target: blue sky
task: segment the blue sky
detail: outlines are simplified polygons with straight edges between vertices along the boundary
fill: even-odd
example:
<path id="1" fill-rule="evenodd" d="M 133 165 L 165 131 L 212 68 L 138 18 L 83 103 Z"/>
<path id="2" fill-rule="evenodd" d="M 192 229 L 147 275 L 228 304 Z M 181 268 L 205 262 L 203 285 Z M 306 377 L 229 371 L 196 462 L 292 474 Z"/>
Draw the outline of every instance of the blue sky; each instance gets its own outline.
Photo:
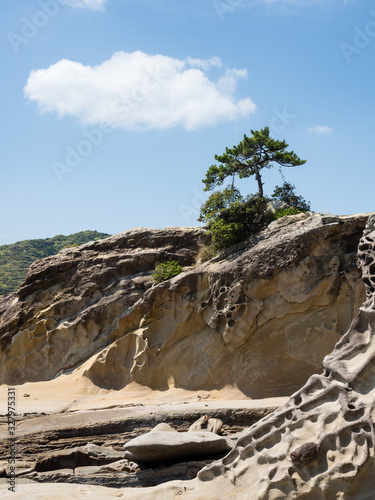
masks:
<path id="1" fill-rule="evenodd" d="M 234 145 L 253 130 L 269 126 L 273 137 L 286 140 L 298 155 L 308 162 L 303 166 L 283 170 L 286 177 L 311 204 L 314 211 L 344 214 L 375 211 L 373 192 L 374 163 L 373 146 L 375 106 L 374 95 L 375 7 L 370 0 L 153 0 L 2 0 L 0 7 L 2 82 L 1 102 L 2 142 L 0 244 L 94 229 L 113 234 L 135 227 L 194 226 L 204 197 L 202 179 L 217 154 Z M 277 167 L 264 173 L 265 190 L 269 195 L 281 181 Z M 255 179 L 250 178 L 239 185 L 245 194 L 257 191 Z"/>

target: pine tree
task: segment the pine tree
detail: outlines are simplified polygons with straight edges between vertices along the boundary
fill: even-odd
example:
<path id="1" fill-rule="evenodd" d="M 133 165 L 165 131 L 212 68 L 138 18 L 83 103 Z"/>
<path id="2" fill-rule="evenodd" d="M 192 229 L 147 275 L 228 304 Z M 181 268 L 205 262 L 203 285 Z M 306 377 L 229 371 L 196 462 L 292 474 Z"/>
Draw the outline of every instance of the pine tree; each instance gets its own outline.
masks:
<path id="1" fill-rule="evenodd" d="M 203 181 L 205 185 L 205 191 L 213 190 L 217 185 L 222 185 L 225 179 L 232 177 L 234 186 L 234 179 L 237 174 L 239 178 L 245 178 L 255 175 L 258 186 L 258 194 L 260 198 L 264 198 L 263 185 L 260 171 L 264 168 L 270 168 L 276 164 L 285 167 L 292 167 L 302 165 L 307 162 L 301 159 L 292 151 L 287 151 L 288 145 L 283 139 L 282 141 L 271 139 L 268 126 L 259 131 L 255 131 L 251 130 L 252 136 L 248 137 L 244 134 L 244 139 L 236 146 L 232 148 L 226 148 L 226 152 L 222 155 L 215 155 L 215 159 L 221 163 L 218 165 L 214 164 L 209 168 Z"/>

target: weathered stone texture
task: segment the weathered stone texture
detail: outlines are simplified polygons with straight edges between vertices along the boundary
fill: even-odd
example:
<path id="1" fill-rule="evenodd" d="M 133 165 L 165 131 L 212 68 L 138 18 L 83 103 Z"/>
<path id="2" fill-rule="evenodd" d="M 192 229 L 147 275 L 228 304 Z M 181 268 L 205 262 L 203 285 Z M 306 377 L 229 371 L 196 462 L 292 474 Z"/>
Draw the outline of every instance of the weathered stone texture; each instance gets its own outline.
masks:
<path id="1" fill-rule="evenodd" d="M 178 496 L 188 499 L 208 498 L 214 500 L 225 498 L 245 498 L 249 491 L 253 500 L 294 499 L 315 500 L 342 499 L 369 500 L 374 497 L 375 486 L 374 427 L 375 405 L 375 286 L 375 216 L 372 216 L 359 246 L 359 255 L 362 265 L 367 298 L 347 332 L 330 355 L 323 360 L 324 374 L 313 375 L 301 389 L 294 393 L 289 402 L 255 424 L 239 438 L 236 447 L 223 459 L 213 463 L 200 471 L 197 479 L 188 483 L 175 482 L 150 490 L 143 490 L 141 497 L 136 490 L 127 490 L 128 499 L 156 500 L 161 499 L 168 500 Z"/>
<path id="2" fill-rule="evenodd" d="M 79 247 L 62 250 L 57 255 L 36 261 L 30 268 L 27 276 L 19 291 L 0 300 L 0 383 L 19 384 L 29 381 L 49 380 L 61 371 L 75 367 L 112 341 L 112 337 L 120 321 L 123 334 L 138 327 L 140 316 L 132 311 L 134 305 L 152 284 L 151 275 L 157 263 L 166 260 L 177 260 L 182 266 L 189 266 L 193 264 L 200 245 L 206 239 L 205 232 L 199 228 L 168 228 L 164 230 L 155 230 L 140 228 L 101 240 L 85 244 Z"/>
<path id="3" fill-rule="evenodd" d="M 364 290 L 356 264 L 356 248 L 367 219 L 366 215 L 328 218 L 310 214 L 286 217 L 273 223 L 260 235 L 206 263 L 191 268 L 169 281 L 153 287 L 150 277 L 157 261 L 174 259 L 187 266 L 193 264 L 199 247 L 206 237 L 203 229 L 133 230 L 38 261 L 32 266 L 22 289 L 0 301 L 0 334 L 2 342 L 0 381 L 13 384 L 48 379 L 85 361 L 85 376 L 103 389 L 120 389 L 133 382 L 164 392 L 171 386 L 193 390 L 212 390 L 234 385 L 244 395 L 254 398 L 289 395 L 304 383 L 311 374 L 319 372 L 322 360 L 346 330 L 364 297 Z"/>

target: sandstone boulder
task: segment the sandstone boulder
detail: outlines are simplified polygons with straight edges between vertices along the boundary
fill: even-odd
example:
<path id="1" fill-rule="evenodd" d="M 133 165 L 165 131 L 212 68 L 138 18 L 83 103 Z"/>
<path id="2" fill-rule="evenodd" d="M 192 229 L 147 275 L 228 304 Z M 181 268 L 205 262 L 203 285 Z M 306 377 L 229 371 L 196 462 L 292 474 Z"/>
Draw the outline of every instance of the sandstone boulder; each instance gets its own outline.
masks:
<path id="1" fill-rule="evenodd" d="M 215 434 L 219 434 L 220 431 L 223 425 L 223 424 L 222 420 L 215 418 L 210 418 L 208 415 L 204 415 L 190 426 L 189 428 L 189 432 L 196 431 L 203 431 L 205 430 L 209 432 L 213 432 Z"/>
<path id="2" fill-rule="evenodd" d="M 206 432 L 176 432 L 152 431 L 136 438 L 128 442 L 124 447 L 125 451 L 130 453 L 135 461 L 150 462 L 164 462 L 169 461 L 180 462 L 195 458 L 201 458 L 215 455 L 228 453 L 233 447 L 233 442 L 229 439 Z"/>
<path id="3" fill-rule="evenodd" d="M 175 429 L 170 425 L 164 422 L 161 422 L 154 427 L 151 432 L 163 431 L 164 432 L 175 432 Z"/>

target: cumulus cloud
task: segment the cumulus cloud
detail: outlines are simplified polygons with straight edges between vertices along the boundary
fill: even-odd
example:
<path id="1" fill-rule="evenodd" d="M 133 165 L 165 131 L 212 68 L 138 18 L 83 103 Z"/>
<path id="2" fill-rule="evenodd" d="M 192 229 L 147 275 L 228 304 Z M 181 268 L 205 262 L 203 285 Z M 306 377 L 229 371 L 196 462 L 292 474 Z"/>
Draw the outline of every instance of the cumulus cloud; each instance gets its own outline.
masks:
<path id="1" fill-rule="evenodd" d="M 99 10 L 103 11 L 104 9 L 105 4 L 108 0 L 63 0 L 63 4 L 66 5 L 76 8 L 88 8 L 94 10 Z"/>
<path id="2" fill-rule="evenodd" d="M 318 125 L 318 126 L 311 127 L 307 129 L 309 133 L 315 134 L 318 135 L 329 135 L 333 133 L 334 131 L 333 127 L 332 129 L 331 127 Z"/>
<path id="3" fill-rule="evenodd" d="M 104 123 L 115 128 L 136 129 L 164 129 L 176 126 L 182 126 L 187 130 L 248 116 L 257 109 L 251 98 L 236 99 L 234 95 L 238 80 L 248 77 L 246 70 L 220 69 L 221 62 L 217 57 L 208 60 L 192 59 L 182 60 L 162 55 L 150 55 L 140 51 L 130 53 L 118 52 L 98 66 L 85 66 L 81 63 L 63 59 L 46 69 L 32 70 L 23 93 L 28 99 L 37 103 L 41 112 L 57 113 L 59 117 L 70 116 L 78 118 L 83 125 L 90 125 Z M 221 74 L 215 81 L 206 73 L 213 65 Z"/>

